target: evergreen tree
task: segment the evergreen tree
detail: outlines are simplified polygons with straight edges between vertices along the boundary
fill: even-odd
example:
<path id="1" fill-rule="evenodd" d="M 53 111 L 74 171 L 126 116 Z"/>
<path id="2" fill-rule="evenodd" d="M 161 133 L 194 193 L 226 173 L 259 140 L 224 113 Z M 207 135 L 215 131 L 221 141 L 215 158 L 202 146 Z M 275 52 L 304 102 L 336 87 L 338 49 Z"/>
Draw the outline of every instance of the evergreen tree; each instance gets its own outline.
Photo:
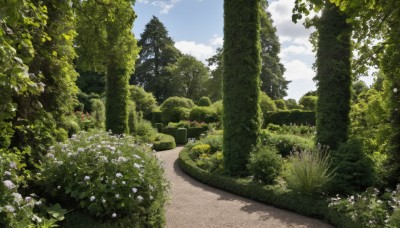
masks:
<path id="1" fill-rule="evenodd" d="M 285 80 L 283 76 L 285 69 L 279 58 L 280 48 L 279 38 L 276 34 L 276 28 L 272 25 L 273 21 L 270 14 L 266 10 L 268 6 L 268 1 L 262 0 L 260 10 L 259 9 L 260 14 L 261 56 L 262 62 L 260 79 L 261 77 L 261 90 L 265 92 L 268 96 L 275 100 L 280 99 L 287 96 L 287 92 L 289 81 Z"/>
<path id="2" fill-rule="evenodd" d="M 317 74 L 315 78 L 317 82 L 317 95 L 318 95 L 316 116 L 317 120 L 317 142 L 323 145 L 327 145 L 332 149 L 337 149 L 340 143 L 347 141 L 349 130 L 349 118 L 351 94 L 351 43 L 350 39 L 352 28 L 346 21 L 347 17 L 344 13 L 340 12 L 338 7 L 327 1 L 323 10 L 322 15 L 318 22 L 317 27 L 319 35 L 318 39 L 317 62 Z"/>
<path id="3" fill-rule="evenodd" d="M 224 39 L 225 37 L 223 57 L 224 62 L 223 81 L 223 104 L 224 108 L 223 117 L 223 131 L 224 129 L 223 144 L 224 162 L 226 170 L 232 175 L 236 176 L 245 174 L 250 152 L 256 147 L 259 141 L 259 132 L 261 123 L 259 102 L 260 86 L 259 76 L 261 68 L 260 47 L 260 16 L 259 12 L 260 4 L 260 0 L 226 0 L 224 3 Z"/>
<path id="4" fill-rule="evenodd" d="M 154 16 L 146 26 L 144 31 L 141 35 L 141 38 L 138 43 L 141 48 L 137 62 L 135 73 L 131 77 L 130 83 L 133 84 L 142 86 L 147 92 L 152 92 L 159 102 L 163 101 L 171 95 L 173 91 L 171 87 L 171 75 L 164 69 L 170 64 L 174 64 L 181 55 L 178 49 L 174 47 L 174 41 L 168 36 L 168 32 L 163 24 L 157 17 Z"/>
<path id="5" fill-rule="evenodd" d="M 209 68 L 210 67 L 215 65 L 215 69 L 211 71 L 211 76 L 208 80 L 206 84 L 208 96 L 214 101 L 221 100 L 222 98 L 222 92 L 223 70 L 223 60 L 222 62 L 223 49 L 221 48 L 217 48 L 216 52 L 218 52 L 216 54 L 208 59 L 207 59 Z"/>
<path id="6" fill-rule="evenodd" d="M 78 61 L 78 65 L 80 69 L 105 73 L 106 77 L 106 130 L 110 130 L 115 134 L 128 133 L 128 98 L 129 92 L 128 87 L 129 77 L 133 72 L 136 58 L 139 51 L 134 36 L 131 31 L 136 16 L 132 7 L 132 1 L 128 0 L 115 0 L 111 1 L 83 1 L 78 9 L 78 20 L 77 27 L 78 35 L 77 40 L 78 46 L 77 50 L 79 55 Z"/>

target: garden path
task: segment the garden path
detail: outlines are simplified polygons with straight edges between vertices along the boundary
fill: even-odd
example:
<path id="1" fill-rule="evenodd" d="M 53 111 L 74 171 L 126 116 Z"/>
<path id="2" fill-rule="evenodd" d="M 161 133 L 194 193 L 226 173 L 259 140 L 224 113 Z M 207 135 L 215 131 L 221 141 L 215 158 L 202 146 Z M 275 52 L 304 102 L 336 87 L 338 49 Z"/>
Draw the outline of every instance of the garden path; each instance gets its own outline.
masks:
<path id="1" fill-rule="evenodd" d="M 313 228 L 327 228 L 334 227 L 319 220 L 313 219 L 291 212 L 283 210 L 257 202 L 208 186 L 192 178 L 182 171 L 178 164 L 177 158 L 179 153 L 184 147 L 178 147 L 172 150 L 157 153 L 165 163 L 165 168 L 166 176 L 171 184 L 170 194 L 172 199 L 166 208 L 166 228 L 220 228 L 225 227 L 234 228 L 243 227 L 250 228 L 255 227 L 278 228 L 288 227 Z"/>

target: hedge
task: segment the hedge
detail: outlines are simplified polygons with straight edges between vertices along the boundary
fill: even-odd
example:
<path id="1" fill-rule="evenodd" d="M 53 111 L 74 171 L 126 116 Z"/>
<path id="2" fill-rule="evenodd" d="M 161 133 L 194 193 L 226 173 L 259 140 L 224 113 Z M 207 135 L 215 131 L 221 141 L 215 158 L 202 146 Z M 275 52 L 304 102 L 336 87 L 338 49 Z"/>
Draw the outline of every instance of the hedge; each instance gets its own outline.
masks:
<path id="1" fill-rule="evenodd" d="M 289 125 L 293 124 L 300 125 L 308 125 L 315 126 L 316 123 L 315 112 L 311 111 L 291 110 L 289 111 L 285 111 L 269 112 L 265 114 L 264 115 L 264 125 L 266 126 L 270 123 L 280 125 Z"/>
<path id="2" fill-rule="evenodd" d="M 177 130 L 176 137 L 175 139 L 177 144 L 186 144 L 188 141 L 187 133 L 187 129 L 185 128 L 178 128 Z"/>
<path id="3" fill-rule="evenodd" d="M 163 124 L 161 123 L 155 123 L 155 126 L 159 133 L 162 133 L 163 129 Z"/>
<path id="4" fill-rule="evenodd" d="M 163 129 L 163 133 L 169 135 L 174 136 L 172 137 L 176 138 L 178 128 L 176 127 L 168 126 Z"/>
<path id="5" fill-rule="evenodd" d="M 188 128 L 187 131 L 187 136 L 188 138 L 192 138 L 199 139 L 201 134 L 204 134 L 208 129 L 200 127 L 191 127 L 193 128 Z"/>
<path id="6" fill-rule="evenodd" d="M 157 134 L 156 139 L 157 140 L 153 142 L 153 149 L 157 151 L 161 151 L 166 150 L 173 149 L 176 147 L 175 138 L 169 135 L 163 134 L 159 133 L 161 134 Z"/>
<path id="7" fill-rule="evenodd" d="M 157 123 L 161 123 L 162 121 L 162 112 L 160 111 L 153 111 L 152 114 L 151 122 L 154 124 Z"/>
<path id="8" fill-rule="evenodd" d="M 306 216 L 310 216 L 319 219 L 323 219 L 339 227 L 354 228 L 362 227 L 361 225 L 354 222 L 347 215 L 343 214 L 332 208 L 328 208 L 328 203 L 326 199 L 322 197 L 304 195 L 300 195 L 291 191 L 278 186 L 264 185 L 254 182 L 249 179 L 229 177 L 210 173 L 196 166 L 195 162 L 191 160 L 188 153 L 189 149 L 185 149 L 180 152 L 178 161 L 181 168 L 188 174 L 194 178 L 209 185 L 213 186 L 244 197 L 272 205 L 276 207 L 293 211 Z"/>

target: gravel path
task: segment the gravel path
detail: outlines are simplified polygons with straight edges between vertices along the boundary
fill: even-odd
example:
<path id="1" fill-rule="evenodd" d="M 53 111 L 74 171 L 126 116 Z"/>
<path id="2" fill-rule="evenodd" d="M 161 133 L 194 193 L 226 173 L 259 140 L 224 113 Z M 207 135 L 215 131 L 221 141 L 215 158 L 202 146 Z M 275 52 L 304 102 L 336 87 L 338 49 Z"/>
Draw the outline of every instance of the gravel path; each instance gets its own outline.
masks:
<path id="1" fill-rule="evenodd" d="M 170 193 L 172 198 L 166 209 L 167 228 L 194 228 L 247 227 L 245 228 L 257 227 L 280 228 L 280 227 L 323 228 L 333 227 L 321 221 L 302 216 L 297 214 L 260 203 L 238 196 L 223 191 L 206 185 L 193 179 L 181 170 L 177 162 L 178 154 L 182 147 L 178 147 L 174 149 L 157 153 L 165 163 L 165 170 L 167 178 L 171 183 L 171 188 Z"/>

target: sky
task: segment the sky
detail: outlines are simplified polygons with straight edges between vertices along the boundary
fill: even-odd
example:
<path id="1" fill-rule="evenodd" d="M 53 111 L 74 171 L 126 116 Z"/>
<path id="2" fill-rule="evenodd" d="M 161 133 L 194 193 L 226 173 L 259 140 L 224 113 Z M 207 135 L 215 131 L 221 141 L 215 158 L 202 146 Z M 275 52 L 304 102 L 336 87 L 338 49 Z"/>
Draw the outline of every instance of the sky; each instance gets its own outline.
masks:
<path id="1" fill-rule="evenodd" d="M 134 24 L 134 34 L 139 39 L 144 30 L 145 26 L 151 19 L 154 14 L 166 27 L 170 37 L 175 41 L 175 45 L 182 53 L 189 54 L 206 63 L 205 59 L 214 55 L 217 48 L 223 46 L 223 0 L 137 0 L 134 8 L 137 15 L 137 18 Z M 308 41 L 310 33 L 314 30 L 304 28 L 301 21 L 295 24 L 291 21 L 292 11 L 294 0 L 269 0 L 269 5 L 268 10 L 272 16 L 274 26 L 276 26 L 281 45 L 281 61 L 287 70 L 284 74 L 285 79 L 291 81 L 288 87 L 288 95 L 285 99 L 292 98 L 297 100 L 307 92 L 316 89 L 315 84 L 312 79 L 315 75 L 312 65 L 315 60 L 315 55 L 312 51 L 312 44 Z"/>

